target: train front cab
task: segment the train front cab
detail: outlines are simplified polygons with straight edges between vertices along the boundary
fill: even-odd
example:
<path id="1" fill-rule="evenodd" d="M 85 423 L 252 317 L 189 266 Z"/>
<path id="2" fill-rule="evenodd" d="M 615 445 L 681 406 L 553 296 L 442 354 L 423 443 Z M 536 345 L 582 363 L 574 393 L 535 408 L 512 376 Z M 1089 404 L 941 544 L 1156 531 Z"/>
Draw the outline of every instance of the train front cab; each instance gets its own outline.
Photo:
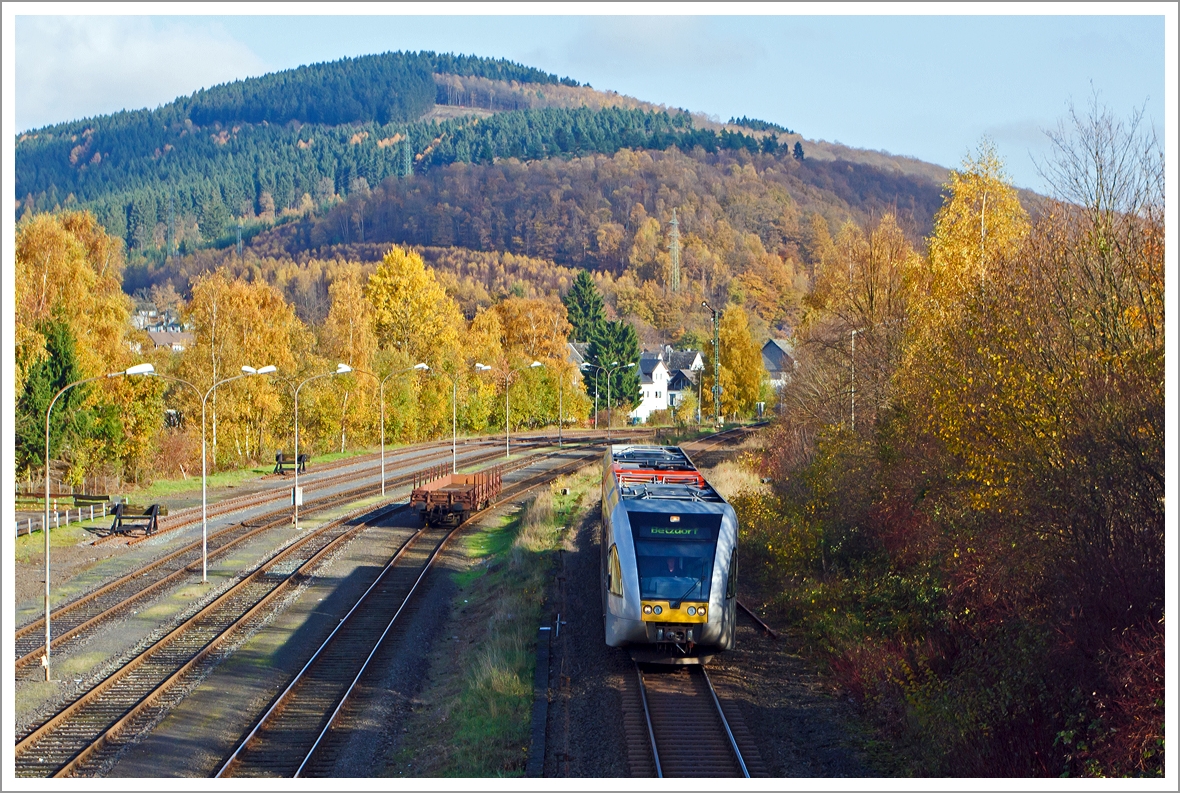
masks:
<path id="1" fill-rule="evenodd" d="M 603 559 L 603 608 L 607 645 L 628 648 L 637 660 L 670 663 L 692 663 L 733 646 L 736 620 L 736 517 L 729 504 L 669 500 L 615 500 L 604 526 Z"/>

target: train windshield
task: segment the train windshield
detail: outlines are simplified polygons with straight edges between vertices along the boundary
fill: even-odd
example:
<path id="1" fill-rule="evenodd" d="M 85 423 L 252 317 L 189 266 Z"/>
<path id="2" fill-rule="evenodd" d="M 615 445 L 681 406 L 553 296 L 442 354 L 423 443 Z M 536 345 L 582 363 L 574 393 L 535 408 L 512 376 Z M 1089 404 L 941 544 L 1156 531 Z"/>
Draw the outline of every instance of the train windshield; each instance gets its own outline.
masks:
<path id="1" fill-rule="evenodd" d="M 719 514 L 694 514 L 674 515 L 663 513 L 628 512 L 635 544 L 641 599 L 705 601 L 709 596 L 717 536 L 723 517 Z"/>

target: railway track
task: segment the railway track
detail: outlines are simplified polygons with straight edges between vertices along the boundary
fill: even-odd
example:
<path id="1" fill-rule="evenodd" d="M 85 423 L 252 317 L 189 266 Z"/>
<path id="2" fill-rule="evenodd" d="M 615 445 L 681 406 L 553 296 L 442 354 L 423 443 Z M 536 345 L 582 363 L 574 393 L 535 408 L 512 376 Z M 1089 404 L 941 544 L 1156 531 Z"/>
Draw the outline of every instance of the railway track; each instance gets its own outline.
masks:
<path id="1" fill-rule="evenodd" d="M 646 730 L 650 745 L 650 757 L 657 777 L 751 777 L 751 771 L 740 748 L 734 731 L 703 665 L 679 666 L 659 670 L 647 669 L 637 663 L 635 669 Z"/>
<path id="2" fill-rule="evenodd" d="M 297 584 L 313 575 L 319 562 L 376 519 L 403 506 L 389 505 L 368 512 L 368 520 L 358 522 L 353 515 L 332 521 L 304 535 L 260 565 L 180 625 L 18 741 L 15 750 L 15 767 L 17 776 L 65 776 L 77 770 L 123 730 L 153 715 L 148 711 L 189 673 L 199 673 L 198 666 L 236 636 L 243 636 L 270 616 L 266 606 Z"/>
<path id="3" fill-rule="evenodd" d="M 235 638 L 246 636 L 274 613 L 269 606 L 302 581 L 314 575 L 319 562 L 378 517 L 404 505 L 388 505 L 377 510 L 361 510 L 370 516 L 367 521 L 354 521 L 355 516 L 338 519 L 308 533 L 257 567 L 248 575 L 148 648 L 17 742 L 15 770 L 18 777 L 63 776 L 96 772 L 110 753 L 118 750 L 120 734 L 134 735 L 173 705 L 174 691 L 183 691 L 187 682 L 197 680 L 219 661 L 218 653 L 233 646 Z M 420 531 L 405 542 L 409 552 L 419 545 L 422 535 Z M 519 465 L 530 465 L 536 458 L 525 458 Z"/>
<path id="4" fill-rule="evenodd" d="M 383 643 L 400 628 L 399 618 L 411 607 L 411 598 L 449 541 L 464 527 L 501 504 L 592 461 L 598 454 L 592 451 L 555 469 L 540 471 L 506 487 L 495 504 L 475 514 L 465 523 L 451 529 L 422 529 L 419 546 L 397 554 L 302 669 L 276 697 L 256 724 L 239 742 L 215 776 L 270 777 L 322 776 L 331 773 L 337 742 L 331 740 L 331 728 Z"/>
<path id="5" fill-rule="evenodd" d="M 375 455 L 364 455 L 305 475 L 304 491 L 309 493 L 361 478 L 380 477 L 379 457 Z M 284 502 L 288 500 L 292 480 L 276 478 L 271 485 L 258 491 L 222 499 L 207 506 L 206 513 L 208 518 L 214 518 L 234 512 L 255 508 L 270 502 Z M 151 535 L 130 537 L 114 534 L 99 537 L 94 544 L 123 541 L 130 545 L 173 531 L 200 523 L 203 517 L 201 507 L 194 506 L 179 510 L 171 515 L 159 519 L 157 531 Z M 387 487 L 398 484 L 389 480 L 391 460 L 396 467 L 391 470 L 395 472 L 407 464 L 438 461 L 451 456 L 449 443 L 445 448 L 417 448 L 386 457 Z M 350 467 L 375 461 L 372 470 L 350 470 L 334 474 L 329 471 L 342 467 Z M 492 445 L 487 441 L 481 441 L 473 445 Z"/>
<path id="6" fill-rule="evenodd" d="M 75 641 L 100 629 L 102 625 L 148 597 L 184 580 L 200 569 L 202 542 L 197 540 L 70 602 L 55 608 L 52 623 L 54 647 L 59 647 L 61 642 Z M 258 516 L 248 523 L 239 523 L 209 534 L 208 558 L 213 559 L 266 532 L 287 526 L 290 510 L 285 508 Z M 43 616 L 19 628 L 15 634 L 15 671 L 23 670 L 38 662 L 44 650 L 44 620 Z M 369 483 L 360 487 L 308 501 L 304 509 L 314 513 L 378 493 L 380 484 Z M 413 472 L 387 477 L 387 488 L 404 486 L 413 482 Z M 490 450 L 464 459 L 465 465 L 477 464 L 498 457 L 498 450 Z M 431 462 L 434 456 L 414 461 Z"/>
<path id="7" fill-rule="evenodd" d="M 95 769 L 102 753 L 124 730 L 134 734 L 162 708 L 168 709 L 167 694 L 200 673 L 201 667 L 216 662 L 216 653 L 268 617 L 267 605 L 297 582 L 312 576 L 317 563 L 367 524 L 338 519 L 302 537 L 265 562 L 202 609 L 44 723 L 24 735 L 15 746 L 16 772 L 19 776 L 63 776 Z M 455 530 L 438 540 L 424 531 L 414 535 L 398 553 L 399 560 L 417 559 L 430 549 L 416 581 L 421 579 Z M 535 474 L 536 484 L 516 484 L 505 495 L 511 497 L 565 472 L 560 470 Z M 347 699 L 350 684 L 312 746 L 312 753 Z M 356 491 L 325 498 L 337 504 L 358 498 Z M 412 593 L 412 586 L 389 622 L 390 626 Z M 587 463 L 581 458 L 563 468 L 572 469 Z M 389 583 L 374 591 L 398 588 Z M 531 465 L 537 458 L 523 460 L 521 465 Z M 185 572 L 183 566 L 166 575 Z M 295 711 L 282 707 L 278 713 Z M 283 509 L 280 520 L 288 516 Z"/>

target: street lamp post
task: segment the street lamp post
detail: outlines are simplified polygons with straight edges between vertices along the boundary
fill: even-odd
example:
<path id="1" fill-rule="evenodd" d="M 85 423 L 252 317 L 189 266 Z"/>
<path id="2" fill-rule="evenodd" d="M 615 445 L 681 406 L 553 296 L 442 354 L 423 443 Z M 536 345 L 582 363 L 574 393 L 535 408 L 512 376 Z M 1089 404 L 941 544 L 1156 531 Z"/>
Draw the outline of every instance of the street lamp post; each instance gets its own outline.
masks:
<path id="1" fill-rule="evenodd" d="M 596 364 L 591 364 L 586 362 L 580 365 L 579 369 L 594 369 L 595 395 L 594 422 L 594 429 L 598 430 L 598 403 L 599 389 L 598 380 L 599 374 L 603 371 L 603 367 Z"/>
<path id="2" fill-rule="evenodd" d="M 248 366 L 241 366 L 243 374 L 214 383 L 202 398 L 202 584 L 207 583 L 207 459 L 205 426 L 206 422 L 206 404 L 209 397 L 219 385 L 250 376 L 270 374 L 276 372 L 276 366 L 269 365 L 258 369 Z"/>
<path id="3" fill-rule="evenodd" d="M 523 372 L 525 369 L 541 367 L 544 366 L 539 361 L 535 361 L 529 365 L 515 370 L 510 367 L 506 368 L 505 383 L 505 423 L 506 459 L 510 459 L 510 432 L 509 409 L 509 390 L 510 378 L 513 373 Z M 488 371 L 492 367 L 477 363 L 475 368 L 479 371 Z"/>
<path id="4" fill-rule="evenodd" d="M 359 374 L 364 374 L 379 380 L 380 426 L 380 467 L 381 495 L 384 496 L 386 491 L 385 467 L 385 413 L 384 388 L 387 381 L 392 377 L 414 371 L 425 371 L 431 369 L 426 363 L 419 363 L 405 369 L 392 371 L 383 378 L 366 370 L 356 369 L 352 370 Z M 298 466 L 298 459 L 296 455 L 296 469 Z"/>
<path id="5" fill-rule="evenodd" d="M 202 584 L 207 583 L 207 455 L 206 432 L 206 409 L 208 399 L 213 393 L 216 388 L 226 383 L 251 376 L 272 374 L 276 372 L 276 368 L 273 364 L 258 369 L 248 366 L 241 366 L 243 374 L 215 382 L 204 394 L 191 382 L 169 375 L 163 375 L 152 371 L 149 375 L 186 385 L 193 389 L 201 399 L 202 469 Z"/>
<path id="6" fill-rule="evenodd" d="M 611 363 L 609 368 L 606 367 L 608 384 L 608 417 L 607 438 L 608 444 L 610 441 L 610 434 L 613 421 L 613 406 L 611 390 L 612 388 L 612 379 L 614 372 L 620 369 L 632 368 L 637 365 L 633 362 L 620 365 L 617 361 Z"/>
<path id="7" fill-rule="evenodd" d="M 50 565 L 51 548 L 49 518 L 50 506 L 50 417 L 52 409 L 58 398 L 66 392 L 76 386 L 102 379 L 123 376 L 146 375 L 154 373 L 154 366 L 148 363 L 131 366 L 126 370 L 88 378 L 63 386 L 53 397 L 46 410 L 45 459 L 45 500 L 43 524 L 45 565 L 44 609 L 45 613 L 45 651 L 42 662 L 45 672 L 45 681 L 51 681 L 50 669 L 51 652 Z"/>
<path id="8" fill-rule="evenodd" d="M 295 530 L 299 530 L 298 517 L 298 508 L 301 499 L 301 495 L 298 483 L 299 469 L 299 431 L 298 408 L 298 395 L 303 386 L 317 379 L 351 373 L 352 367 L 340 362 L 335 371 L 313 376 L 304 380 L 296 387 L 294 397 L 295 433 L 295 447 L 294 451 L 295 461 L 294 469 L 295 475 L 294 488 L 292 496 L 293 506 L 293 521 Z"/>

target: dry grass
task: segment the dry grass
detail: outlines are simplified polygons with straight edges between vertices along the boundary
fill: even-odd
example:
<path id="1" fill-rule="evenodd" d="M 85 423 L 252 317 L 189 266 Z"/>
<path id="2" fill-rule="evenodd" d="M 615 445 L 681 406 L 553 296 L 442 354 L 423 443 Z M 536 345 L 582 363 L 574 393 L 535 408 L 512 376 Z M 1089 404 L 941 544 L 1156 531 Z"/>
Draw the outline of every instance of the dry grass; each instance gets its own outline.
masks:
<path id="1" fill-rule="evenodd" d="M 565 529 L 580 517 L 597 484 L 597 468 L 589 466 L 536 492 L 515 516 L 498 525 L 487 526 L 465 539 L 469 555 L 480 560 L 472 570 L 456 575 L 462 605 L 457 600 L 446 635 L 462 635 L 465 652 L 454 645 L 435 648 L 432 660 L 434 685 L 422 695 L 435 705 L 411 717 L 410 734 L 390 759 L 386 772 L 392 775 L 482 777 L 520 775 L 524 769 L 531 718 L 537 625 L 543 621 L 542 606 L 545 589 L 552 576 L 555 551 L 571 542 Z"/>
<path id="2" fill-rule="evenodd" d="M 725 461 L 711 468 L 701 470 L 708 482 L 725 498 L 729 500 L 742 493 L 762 493 L 769 492 L 769 486 L 762 482 L 758 474 L 752 470 L 739 459 Z"/>

